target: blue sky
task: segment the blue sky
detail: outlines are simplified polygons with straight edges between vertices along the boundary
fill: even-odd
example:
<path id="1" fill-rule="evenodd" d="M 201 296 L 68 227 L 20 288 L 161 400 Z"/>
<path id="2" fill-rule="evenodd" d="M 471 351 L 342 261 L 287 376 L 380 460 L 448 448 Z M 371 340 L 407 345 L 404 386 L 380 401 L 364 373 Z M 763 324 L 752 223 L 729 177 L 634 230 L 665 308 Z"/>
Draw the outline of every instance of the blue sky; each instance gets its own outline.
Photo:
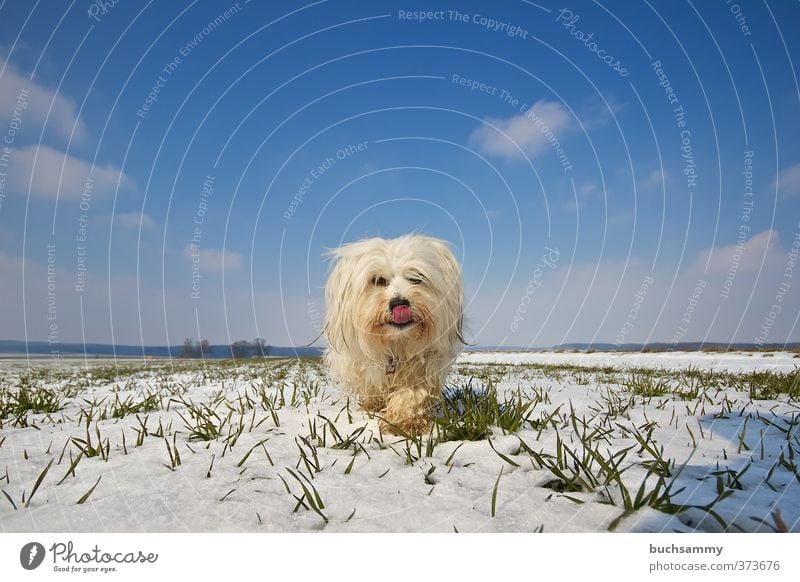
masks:
<path id="1" fill-rule="evenodd" d="M 800 273 L 794 265 L 800 233 L 800 95 L 796 71 L 800 9 L 796 3 L 672 2 L 502 2 L 271 2 L 4 2 L 0 7 L 0 129 L 8 149 L 0 165 L 0 337 L 14 339 L 161 344 L 199 336 L 218 344 L 258 335 L 277 345 L 309 343 L 319 334 L 327 249 L 366 236 L 394 236 L 416 230 L 450 241 L 463 266 L 470 340 L 483 345 L 541 346 L 573 341 L 799 341 Z"/>

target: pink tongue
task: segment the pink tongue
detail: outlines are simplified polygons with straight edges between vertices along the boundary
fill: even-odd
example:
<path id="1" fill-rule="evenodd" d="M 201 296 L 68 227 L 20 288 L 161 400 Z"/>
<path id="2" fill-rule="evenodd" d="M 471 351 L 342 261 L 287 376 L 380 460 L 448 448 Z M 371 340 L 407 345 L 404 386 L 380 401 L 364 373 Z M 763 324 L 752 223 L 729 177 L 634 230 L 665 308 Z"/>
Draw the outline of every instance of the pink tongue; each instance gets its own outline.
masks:
<path id="1" fill-rule="evenodd" d="M 394 307 L 392 311 L 392 319 L 394 323 L 399 324 L 403 324 L 408 323 L 411 319 L 411 311 L 410 306 L 403 305 L 399 305 Z"/>

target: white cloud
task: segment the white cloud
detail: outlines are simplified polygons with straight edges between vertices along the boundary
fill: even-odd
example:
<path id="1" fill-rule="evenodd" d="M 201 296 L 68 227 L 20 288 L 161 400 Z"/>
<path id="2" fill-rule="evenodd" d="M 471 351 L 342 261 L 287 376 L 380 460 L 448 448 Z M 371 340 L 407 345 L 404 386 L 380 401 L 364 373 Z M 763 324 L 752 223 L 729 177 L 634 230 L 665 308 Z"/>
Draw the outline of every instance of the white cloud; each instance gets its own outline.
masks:
<path id="1" fill-rule="evenodd" d="M 708 263 L 708 273 L 717 274 L 725 274 L 732 270 L 736 273 L 742 272 L 755 273 L 760 269 L 763 261 L 765 268 L 779 265 L 782 259 L 778 232 L 774 230 L 766 230 L 752 236 L 748 239 L 744 237 L 733 244 L 705 249 L 699 253 L 694 263 L 695 269 L 704 269 Z"/>
<path id="2" fill-rule="evenodd" d="M 125 212 L 115 214 L 114 219 L 114 224 L 119 227 L 136 229 L 149 230 L 154 229 L 157 225 L 156 221 L 151 216 L 146 213 L 140 212 Z"/>
<path id="3" fill-rule="evenodd" d="M 773 181 L 773 188 L 775 188 L 784 195 L 789 196 L 796 196 L 800 195 L 800 164 L 796 164 L 780 171 Z"/>
<path id="4" fill-rule="evenodd" d="M 697 253 L 683 266 L 665 263 L 653 272 L 649 263 L 635 258 L 628 262 L 610 259 L 567 264 L 567 249 L 562 249 L 561 263 L 555 269 L 541 268 L 536 286 L 531 284 L 539 260 L 537 252 L 525 259 L 513 277 L 511 288 L 503 297 L 505 280 L 496 276 L 497 286 L 489 285 L 467 295 L 468 338 L 482 345 L 529 345 L 544 346 L 567 342 L 612 342 L 621 337 L 621 341 L 636 343 L 647 341 L 689 341 L 754 342 L 761 333 L 764 319 L 773 309 L 787 262 L 787 252 L 774 231 L 764 231 L 747 240 L 738 271 L 730 286 L 728 269 L 736 244 L 713 248 L 710 270 L 703 270 L 710 249 Z M 781 304 L 783 308 L 764 340 L 768 342 L 798 341 L 798 332 L 794 324 L 800 305 L 800 294 L 787 293 Z M 510 325 L 520 313 L 523 319 L 515 332 Z M 523 314 L 520 309 L 526 294 L 530 299 Z M 759 268 L 765 252 L 766 258 L 760 274 Z"/>
<path id="5" fill-rule="evenodd" d="M 521 157 L 520 150 L 531 156 L 536 156 L 552 146 L 554 140 L 561 140 L 564 134 L 574 126 L 574 121 L 568 110 L 561 103 L 539 100 L 526 112 L 505 119 L 499 118 L 486 118 L 487 124 L 483 124 L 470 135 L 470 143 L 486 154 L 501 156 L 513 159 Z"/>
<path id="6" fill-rule="evenodd" d="M 132 181 L 119 168 L 109 165 L 91 167 L 89 163 L 66 154 L 51 147 L 42 145 L 16 149 L 11 152 L 8 173 L 8 186 L 23 194 L 27 192 L 29 187 L 32 195 L 55 200 L 57 193 L 60 199 L 78 198 L 86 191 L 91 190 L 92 195 L 114 191 L 118 185 L 123 189 L 132 187 Z M 87 184 L 90 177 L 91 183 Z"/>
<path id="7" fill-rule="evenodd" d="M 665 170 L 661 169 L 655 169 L 650 172 L 646 178 L 639 183 L 639 188 L 644 189 L 649 189 L 654 187 L 659 186 L 668 178 L 668 174 Z"/>
<path id="8" fill-rule="evenodd" d="M 220 273 L 224 270 L 229 271 L 241 269 L 242 263 L 242 257 L 240 253 L 236 251 L 213 249 L 205 249 L 187 244 L 184 250 L 183 255 L 186 260 L 190 262 L 198 262 L 200 273 Z"/>
<path id="9" fill-rule="evenodd" d="M 43 127 L 47 128 L 45 136 L 51 133 L 66 141 L 72 136 L 73 141 L 82 141 L 88 134 L 86 126 L 76 113 L 77 108 L 74 100 L 43 85 L 36 80 L 22 74 L 11 64 L 0 57 L 0 70 L 4 70 L 0 78 L 0 123 L 5 126 L 14 119 L 16 109 L 19 119 L 19 135 L 38 140 Z"/>

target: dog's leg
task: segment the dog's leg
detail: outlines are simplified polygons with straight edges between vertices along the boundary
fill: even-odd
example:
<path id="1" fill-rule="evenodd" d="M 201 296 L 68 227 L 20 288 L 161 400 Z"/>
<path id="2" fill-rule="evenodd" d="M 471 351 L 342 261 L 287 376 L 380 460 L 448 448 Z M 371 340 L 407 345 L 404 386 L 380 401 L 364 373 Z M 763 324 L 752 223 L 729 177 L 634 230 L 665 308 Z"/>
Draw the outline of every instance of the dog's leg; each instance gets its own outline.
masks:
<path id="1" fill-rule="evenodd" d="M 400 435 L 400 431 L 410 435 L 418 436 L 427 433 L 431 422 L 431 392 L 428 388 L 420 386 L 412 388 L 401 388 L 394 391 L 388 396 L 386 407 L 381 415 L 383 418 L 380 424 L 380 430 Z"/>

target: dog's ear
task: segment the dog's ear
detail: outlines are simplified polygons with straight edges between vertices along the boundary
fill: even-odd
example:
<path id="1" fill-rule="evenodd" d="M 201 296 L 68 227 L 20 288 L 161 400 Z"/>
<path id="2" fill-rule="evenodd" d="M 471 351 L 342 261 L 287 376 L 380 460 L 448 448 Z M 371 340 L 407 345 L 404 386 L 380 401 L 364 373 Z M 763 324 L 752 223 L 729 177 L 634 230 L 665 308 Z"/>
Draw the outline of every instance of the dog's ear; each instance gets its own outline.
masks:
<path id="1" fill-rule="evenodd" d="M 460 266 L 452 251 L 447 243 L 441 240 L 429 237 L 425 237 L 426 241 L 426 245 L 433 249 L 438 259 L 438 263 L 443 269 L 443 273 L 448 282 L 458 282 L 460 288 L 460 283 L 461 273 Z"/>
<path id="2" fill-rule="evenodd" d="M 430 238 L 426 242 L 436 255 L 444 286 L 443 293 L 442 306 L 452 322 L 449 331 L 451 338 L 465 344 L 463 329 L 464 318 L 463 313 L 463 289 L 460 265 L 447 243 L 438 239 Z"/>
<path id="3" fill-rule="evenodd" d="M 356 331 L 354 323 L 353 310 L 357 300 L 355 291 L 353 287 L 352 275 L 354 259 L 341 252 L 343 248 L 333 249 L 326 252 L 327 256 L 333 259 L 332 270 L 325 287 L 326 311 L 324 331 L 330 347 L 335 351 L 341 351 L 348 348 L 348 343 L 354 341 Z"/>

